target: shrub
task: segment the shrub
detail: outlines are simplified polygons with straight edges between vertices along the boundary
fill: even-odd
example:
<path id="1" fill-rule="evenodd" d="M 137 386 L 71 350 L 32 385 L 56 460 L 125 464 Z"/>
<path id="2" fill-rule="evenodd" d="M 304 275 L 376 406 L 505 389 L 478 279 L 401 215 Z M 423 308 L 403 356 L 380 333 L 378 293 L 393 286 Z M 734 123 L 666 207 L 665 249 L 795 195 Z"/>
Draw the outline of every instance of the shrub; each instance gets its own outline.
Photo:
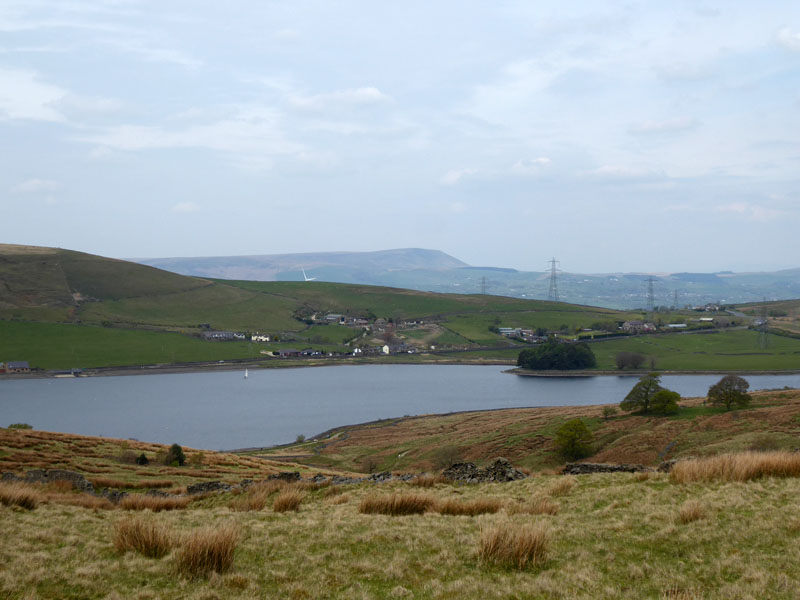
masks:
<path id="1" fill-rule="evenodd" d="M 28 430 L 32 429 L 32 426 L 26 423 L 15 423 L 10 425 L 9 424 L 8 429 L 15 429 Z"/>
<path id="2" fill-rule="evenodd" d="M 549 527 L 542 523 L 531 525 L 523 525 L 508 523 L 504 523 L 482 529 L 480 538 L 478 554 L 482 564 L 520 570 L 537 566 L 546 560 L 550 542 L 550 532 Z"/>
<path id="3" fill-rule="evenodd" d="M 277 512 L 298 511 L 304 496 L 299 490 L 293 489 L 285 489 L 277 495 L 273 503 L 273 510 Z"/>
<path id="4" fill-rule="evenodd" d="M 239 532 L 233 525 L 224 525 L 216 528 L 207 528 L 199 530 L 186 537 L 182 542 L 176 558 L 176 567 L 179 574 L 191 579 L 207 576 L 212 573 L 223 573 L 229 570 L 233 564 L 235 549 L 239 539 Z"/>
<path id="5" fill-rule="evenodd" d="M 610 406 L 604 406 L 602 412 L 604 420 L 608 421 L 611 417 L 615 416 L 618 412 L 617 408 Z"/>
<path id="6" fill-rule="evenodd" d="M 677 402 L 680 398 L 680 394 L 671 390 L 661 389 L 652 396 L 650 407 L 654 413 L 666 415 L 678 413 L 679 408 Z"/>
<path id="7" fill-rule="evenodd" d="M 417 492 L 411 493 L 397 493 L 390 495 L 373 493 L 364 497 L 359 506 L 359 512 L 366 514 L 382 514 L 395 516 L 417 514 L 421 514 L 433 508 L 437 501 L 432 496 Z"/>
<path id="8" fill-rule="evenodd" d="M 561 455 L 568 459 L 572 460 L 582 458 L 591 454 L 591 445 L 593 437 L 591 432 L 582 420 L 575 418 L 564 423 L 556 430 L 554 442 L 557 449 Z"/>
<path id="9" fill-rule="evenodd" d="M 162 464 L 174 466 L 182 466 L 186 463 L 186 458 L 181 446 L 176 443 L 173 443 L 167 452 Z"/>
<path id="10" fill-rule="evenodd" d="M 132 550 L 150 558 L 161 558 L 169 552 L 173 545 L 173 536 L 169 528 L 149 520 L 133 517 L 128 517 L 114 523 L 113 544 L 117 551 L 122 552 Z"/>
<path id="11" fill-rule="evenodd" d="M 697 501 L 688 501 L 683 504 L 679 510 L 678 515 L 679 520 L 684 524 L 704 518 L 706 515 L 706 510 L 704 506 Z"/>
<path id="12" fill-rule="evenodd" d="M 149 460 L 143 451 L 135 460 L 136 465 L 145 466 L 149 464 Z"/>
<path id="13" fill-rule="evenodd" d="M 727 454 L 704 458 L 692 459 L 681 461 L 675 464 L 670 472 L 670 479 L 675 483 L 680 483 L 722 481 L 747 481 L 763 477 L 800 477 L 800 453 L 781 451 L 774 452 L 746 452 L 735 454 Z"/>
<path id="14" fill-rule="evenodd" d="M 473 516 L 483 514 L 493 514 L 497 512 L 502 508 L 503 504 L 501 500 L 494 498 L 485 498 L 462 502 L 451 498 L 437 503 L 435 507 L 435 511 L 443 515 L 460 515 Z"/>
<path id="15" fill-rule="evenodd" d="M 39 504 L 45 502 L 45 498 L 41 492 L 30 486 L 20 483 L 0 483 L 0 503 L 7 506 L 17 506 L 29 510 L 33 510 L 37 508 Z"/>
<path id="16" fill-rule="evenodd" d="M 120 508 L 127 510 L 144 510 L 148 509 L 154 512 L 166 511 L 186 508 L 191 501 L 188 497 L 151 496 L 143 494 L 130 494 L 122 499 L 119 504 Z"/>

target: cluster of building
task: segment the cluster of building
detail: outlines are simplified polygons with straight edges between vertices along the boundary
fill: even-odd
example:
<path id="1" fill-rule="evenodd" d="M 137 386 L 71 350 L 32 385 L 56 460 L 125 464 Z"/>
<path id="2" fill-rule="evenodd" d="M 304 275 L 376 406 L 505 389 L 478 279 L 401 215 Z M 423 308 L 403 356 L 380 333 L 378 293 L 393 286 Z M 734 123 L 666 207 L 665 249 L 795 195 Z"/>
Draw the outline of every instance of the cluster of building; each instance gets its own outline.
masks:
<path id="1" fill-rule="evenodd" d="M 28 361 L 10 361 L 6 363 L 0 361 L 0 374 L 10 374 L 29 373 L 31 372 L 31 368 Z"/>
<path id="2" fill-rule="evenodd" d="M 545 340 L 547 337 L 537 336 L 534 330 L 518 328 L 501 327 L 497 330 L 502 336 L 521 339 L 527 342 L 533 343 Z"/>

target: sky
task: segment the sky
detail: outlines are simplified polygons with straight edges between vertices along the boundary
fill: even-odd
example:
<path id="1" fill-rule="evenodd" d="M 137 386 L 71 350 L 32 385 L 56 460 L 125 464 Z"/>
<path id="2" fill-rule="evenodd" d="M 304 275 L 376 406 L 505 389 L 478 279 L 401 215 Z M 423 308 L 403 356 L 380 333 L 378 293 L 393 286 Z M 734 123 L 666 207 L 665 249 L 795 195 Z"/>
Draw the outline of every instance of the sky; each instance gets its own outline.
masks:
<path id="1" fill-rule="evenodd" d="M 800 267 L 800 2 L 607 1 L 539 2 L 270 0 L 1 0 L 0 11 L 0 242 L 69 248 L 114 257 L 212 256 L 422 247 L 441 250 L 471 264 L 544 271 L 553 256 L 567 272 L 753 271 Z"/>

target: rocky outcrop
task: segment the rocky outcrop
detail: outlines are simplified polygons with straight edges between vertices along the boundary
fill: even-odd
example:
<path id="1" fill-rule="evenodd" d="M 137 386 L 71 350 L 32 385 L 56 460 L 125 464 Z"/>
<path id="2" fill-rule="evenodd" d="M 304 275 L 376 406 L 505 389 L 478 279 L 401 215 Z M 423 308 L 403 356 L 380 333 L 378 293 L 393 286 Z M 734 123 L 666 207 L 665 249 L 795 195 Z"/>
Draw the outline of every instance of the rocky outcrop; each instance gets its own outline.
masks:
<path id="1" fill-rule="evenodd" d="M 653 471 L 653 469 L 640 464 L 621 464 L 599 463 L 567 463 L 561 473 L 575 475 L 599 473 L 607 473 L 624 472 L 633 473 L 638 472 Z"/>
<path id="2" fill-rule="evenodd" d="M 444 470 L 443 475 L 448 479 L 456 481 L 461 481 L 469 483 L 494 482 L 504 482 L 513 481 L 526 478 L 527 475 L 516 469 L 505 459 L 500 458 L 484 469 L 480 469 L 472 462 L 457 463 Z"/>
<path id="3" fill-rule="evenodd" d="M 4 473 L 2 476 L 2 481 L 16 481 L 28 483 L 39 483 L 44 484 L 57 481 L 67 481 L 71 483 L 74 489 L 84 492 L 90 493 L 94 491 L 92 483 L 79 473 L 71 471 L 59 469 L 50 469 L 46 470 L 36 469 L 27 472 L 24 477 L 19 477 L 12 473 Z"/>

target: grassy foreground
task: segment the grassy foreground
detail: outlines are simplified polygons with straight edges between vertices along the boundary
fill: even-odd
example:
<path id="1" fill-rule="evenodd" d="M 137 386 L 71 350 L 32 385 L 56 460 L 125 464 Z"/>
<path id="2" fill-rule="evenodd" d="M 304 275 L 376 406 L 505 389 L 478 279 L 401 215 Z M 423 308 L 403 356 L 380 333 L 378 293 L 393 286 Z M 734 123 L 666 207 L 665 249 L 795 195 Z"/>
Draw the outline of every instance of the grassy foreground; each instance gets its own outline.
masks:
<path id="1" fill-rule="evenodd" d="M 169 536 L 163 557 L 153 558 L 115 547 L 115 533 L 132 513 L 46 503 L 33 510 L 0 506 L 0 592 L 4 598 L 199 598 L 692 598 L 795 598 L 800 581 L 800 519 L 797 514 L 800 480 L 768 478 L 746 483 L 721 482 L 673 484 L 667 475 L 606 474 L 579 477 L 537 476 L 516 483 L 469 485 L 434 484 L 423 493 L 436 501 L 494 501 L 503 507 L 494 514 L 455 516 L 433 512 L 400 516 L 361 513 L 363 499 L 374 495 L 419 493 L 408 484 L 384 484 L 377 490 L 365 483 L 334 494 L 327 488 L 305 492 L 298 511 L 277 512 L 270 507 L 249 511 L 233 510 L 229 494 L 208 497 L 180 510 L 141 514 L 140 520 Z M 539 558 L 521 570 L 489 561 L 481 538 L 508 529 L 515 532 L 535 528 L 546 536 Z M 187 545 L 217 530 L 236 539 L 229 570 L 193 578 L 186 569 Z M 555 514 L 528 514 L 544 498 Z"/>

